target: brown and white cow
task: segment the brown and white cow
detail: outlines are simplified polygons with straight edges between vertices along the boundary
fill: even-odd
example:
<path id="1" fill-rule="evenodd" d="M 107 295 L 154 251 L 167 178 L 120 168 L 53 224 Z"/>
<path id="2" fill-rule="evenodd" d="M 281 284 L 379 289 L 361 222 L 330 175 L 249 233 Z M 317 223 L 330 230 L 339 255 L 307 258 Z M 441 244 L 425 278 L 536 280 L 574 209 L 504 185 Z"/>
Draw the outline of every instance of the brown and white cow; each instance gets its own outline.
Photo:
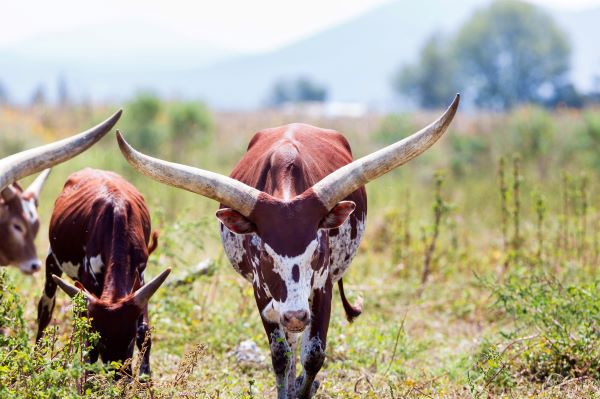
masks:
<path id="1" fill-rule="evenodd" d="M 39 229 L 39 217 L 37 211 L 40 193 L 49 172 L 50 167 L 74 157 L 87 149 L 103 137 L 116 123 L 121 116 L 120 110 L 107 120 L 83 133 L 67 139 L 29 150 L 21 152 L 0 160 L 0 266 L 15 265 L 25 274 L 31 274 L 41 269 L 41 262 L 38 258 L 34 241 Z M 25 191 L 15 181 L 33 174 L 46 169 Z"/>
<path id="2" fill-rule="evenodd" d="M 117 137 L 121 150 L 126 158 L 138 171 L 164 183 L 194 192 L 219 201 L 221 206 L 216 215 L 221 222 L 221 234 L 225 251 L 235 269 L 253 284 L 255 297 L 270 344 L 273 366 L 276 376 L 278 398 L 311 398 L 318 387 L 315 378 L 325 359 L 326 340 L 330 316 L 333 283 L 338 282 L 348 318 L 356 316 L 360 311 L 348 304 L 343 295 L 342 277 L 349 265 L 363 236 L 367 207 L 364 185 L 421 154 L 441 137 L 453 119 L 459 103 L 458 94 L 449 109 L 435 122 L 415 134 L 353 162 L 349 144 L 340 133 L 303 124 L 294 124 L 261 131 L 253 137 L 246 152 L 229 177 L 203 170 L 160 160 L 141 154 L 129 146 L 117 131 Z M 301 360 L 304 371 L 300 378 L 295 379 L 296 345 L 302 332 Z"/>
<path id="3" fill-rule="evenodd" d="M 117 174 L 88 168 L 71 175 L 56 201 L 50 225 L 50 251 L 46 260 L 46 280 L 43 294 L 38 306 L 38 328 L 37 339 L 41 338 L 44 331 L 51 319 L 54 306 L 57 284 L 71 297 L 81 291 L 86 297 L 88 313 L 93 328 L 101 334 L 97 347 L 91 349 L 88 361 L 95 362 L 99 355 L 105 363 L 113 361 L 124 361 L 132 356 L 135 342 L 140 350 L 149 331 L 148 310 L 148 301 L 169 275 L 169 268 L 144 286 L 144 272 L 149 256 L 157 246 L 157 234 L 151 234 L 150 216 L 143 197 L 135 187 Z M 149 358 L 152 340 L 148 340 L 140 370 L 141 374 L 150 374 Z M 77 282 L 75 287 L 60 278 L 63 272 Z"/>

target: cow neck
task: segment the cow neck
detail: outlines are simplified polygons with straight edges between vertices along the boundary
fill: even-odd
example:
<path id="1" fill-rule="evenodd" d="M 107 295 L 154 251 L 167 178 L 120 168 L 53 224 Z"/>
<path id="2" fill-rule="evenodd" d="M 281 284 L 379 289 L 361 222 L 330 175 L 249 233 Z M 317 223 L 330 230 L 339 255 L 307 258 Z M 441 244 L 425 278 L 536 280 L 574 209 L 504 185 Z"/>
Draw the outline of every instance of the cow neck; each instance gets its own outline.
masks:
<path id="1" fill-rule="evenodd" d="M 129 230 L 127 213 L 123 206 L 115 205 L 112 224 L 112 230 L 105 243 L 105 253 L 108 253 L 108 262 L 105 274 L 104 285 L 100 299 L 105 302 L 113 303 L 117 302 L 131 293 L 133 287 L 134 277 L 132 270 L 134 266 L 130 264 L 132 251 L 131 244 L 131 235 Z"/>

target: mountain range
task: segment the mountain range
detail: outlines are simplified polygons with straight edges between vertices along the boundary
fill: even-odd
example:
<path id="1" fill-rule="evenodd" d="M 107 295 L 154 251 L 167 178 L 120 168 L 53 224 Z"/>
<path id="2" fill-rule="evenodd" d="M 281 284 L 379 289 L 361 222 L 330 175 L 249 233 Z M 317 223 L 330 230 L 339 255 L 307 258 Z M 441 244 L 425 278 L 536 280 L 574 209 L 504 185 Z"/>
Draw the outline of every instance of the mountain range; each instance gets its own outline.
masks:
<path id="1" fill-rule="evenodd" d="M 66 82 L 70 93 L 74 98 L 98 101 L 112 101 L 127 98 L 142 89 L 148 89 L 168 97 L 200 98 L 217 108 L 234 109 L 256 108 L 265 105 L 274 81 L 302 76 L 309 77 L 327 88 L 331 100 L 364 103 L 374 108 L 387 108 L 397 100 L 391 86 L 393 75 L 404 64 L 414 62 L 423 43 L 434 33 L 451 34 L 478 8 L 486 4 L 488 0 L 424 0 L 412 2 L 398 0 L 383 5 L 348 21 L 276 50 L 258 54 L 243 54 L 198 42 L 158 27 L 134 21 L 127 21 L 34 38 L 0 49 L 0 79 L 15 101 L 27 101 L 35 87 L 44 84 L 50 93 L 61 76 Z M 572 76 L 578 87 L 587 91 L 596 83 L 600 74 L 600 47 L 596 44 L 600 33 L 600 7 L 576 12 L 547 9 L 568 34 L 573 45 Z"/>

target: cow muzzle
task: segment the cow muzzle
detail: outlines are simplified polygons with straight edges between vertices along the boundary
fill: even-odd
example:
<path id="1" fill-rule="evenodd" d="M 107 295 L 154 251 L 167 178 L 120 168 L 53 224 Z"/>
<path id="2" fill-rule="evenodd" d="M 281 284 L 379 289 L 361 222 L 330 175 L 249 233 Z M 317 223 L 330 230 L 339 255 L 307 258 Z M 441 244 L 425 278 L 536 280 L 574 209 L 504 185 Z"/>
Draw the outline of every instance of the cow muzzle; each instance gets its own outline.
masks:
<path id="1" fill-rule="evenodd" d="M 298 333 L 304 331 L 310 320 L 309 313 L 307 310 L 299 310 L 295 311 L 286 311 L 281 317 L 280 322 L 287 332 Z"/>
<path id="2" fill-rule="evenodd" d="M 42 269 L 42 264 L 40 260 L 38 259 L 32 259 L 34 260 L 30 260 L 23 262 L 19 263 L 19 268 L 23 274 L 31 275 L 37 272 Z"/>

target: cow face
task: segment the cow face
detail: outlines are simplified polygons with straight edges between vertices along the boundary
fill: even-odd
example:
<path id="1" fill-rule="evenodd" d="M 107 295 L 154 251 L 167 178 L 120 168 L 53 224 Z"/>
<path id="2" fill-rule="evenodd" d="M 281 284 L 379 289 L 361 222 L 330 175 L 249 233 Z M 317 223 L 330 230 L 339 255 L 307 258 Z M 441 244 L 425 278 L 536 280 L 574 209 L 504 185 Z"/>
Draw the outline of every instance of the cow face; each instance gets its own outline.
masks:
<path id="1" fill-rule="evenodd" d="M 15 184 L 5 188 L 1 193 L 0 206 L 0 241 L 0 265 L 16 265 L 24 274 L 31 274 L 41 269 L 41 262 L 37 257 L 34 241 L 39 229 L 39 219 L 37 211 L 38 199 L 37 193 L 28 190 L 23 192 L 19 186 Z"/>
<path id="2" fill-rule="evenodd" d="M 114 361 L 123 363 L 127 359 L 132 358 L 137 331 L 137 321 L 143 310 L 136 305 L 132 299 L 128 299 L 117 303 L 106 303 L 99 301 L 88 302 L 88 314 L 91 319 L 92 328 L 100 334 L 100 340 L 97 347 L 100 357 L 105 364 Z"/>
<path id="3" fill-rule="evenodd" d="M 279 202 L 271 201 L 266 204 L 257 204 L 256 210 L 248 219 L 230 207 L 217 211 L 217 218 L 232 232 L 239 235 L 255 234 L 257 236 L 246 239 L 245 256 L 249 258 L 253 267 L 253 283 L 255 295 L 264 319 L 281 325 L 289 332 L 302 332 L 311 320 L 310 304 L 314 290 L 324 289 L 329 277 L 330 252 L 328 230 L 339 228 L 355 209 L 355 203 L 351 201 L 341 201 L 329 212 L 310 198 L 301 198 L 290 202 Z"/>

